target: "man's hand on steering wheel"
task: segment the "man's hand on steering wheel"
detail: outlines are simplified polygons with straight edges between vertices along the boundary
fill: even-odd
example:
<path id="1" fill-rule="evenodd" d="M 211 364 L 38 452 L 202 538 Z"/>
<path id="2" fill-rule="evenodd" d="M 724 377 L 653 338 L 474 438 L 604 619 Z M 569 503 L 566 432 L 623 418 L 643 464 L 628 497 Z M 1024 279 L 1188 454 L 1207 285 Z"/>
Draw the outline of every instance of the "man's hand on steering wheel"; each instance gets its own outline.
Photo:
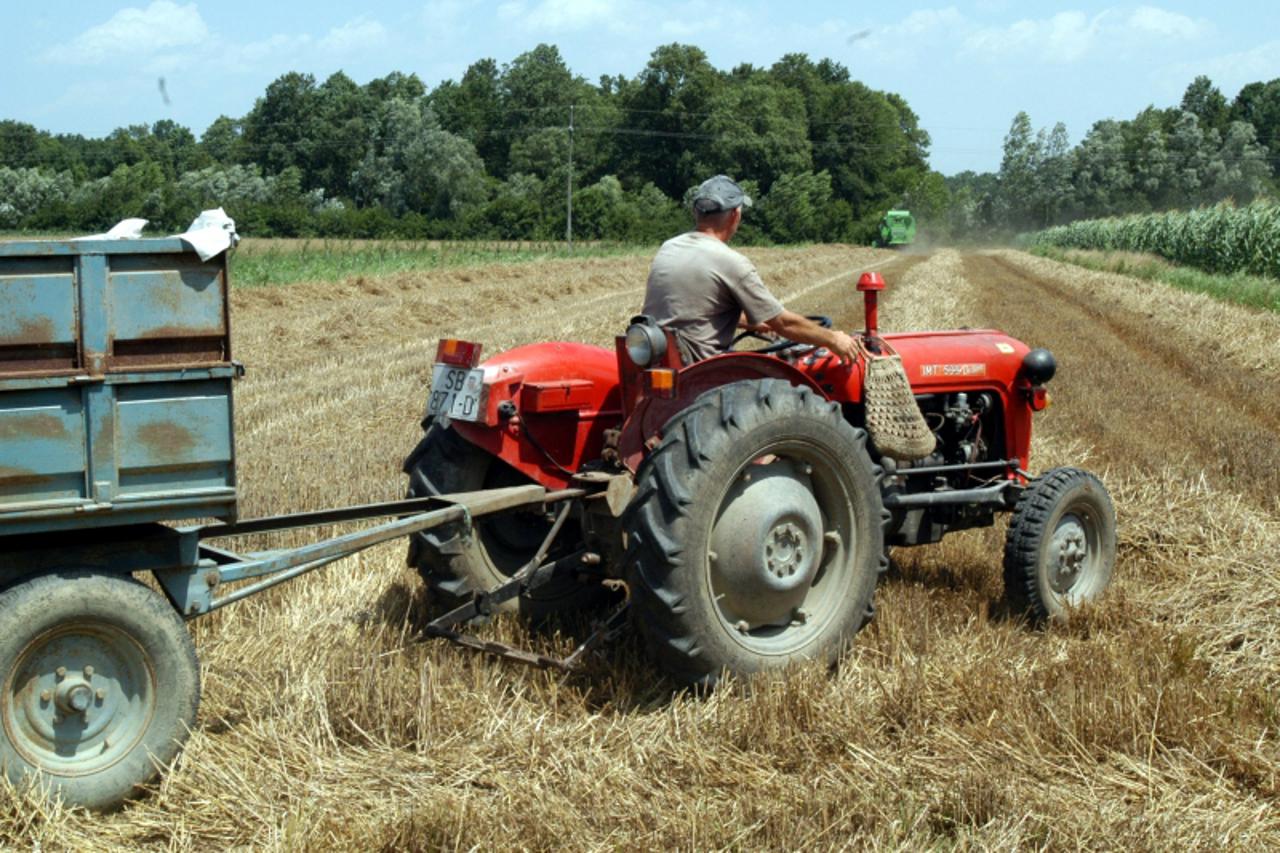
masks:
<path id="1" fill-rule="evenodd" d="M 832 329 L 830 317 L 818 315 L 807 317 L 785 310 L 776 317 L 764 324 L 783 340 L 757 351 L 763 353 L 775 353 L 802 344 L 826 348 L 843 362 L 850 363 L 857 358 L 857 349 L 853 338 L 843 332 Z"/>

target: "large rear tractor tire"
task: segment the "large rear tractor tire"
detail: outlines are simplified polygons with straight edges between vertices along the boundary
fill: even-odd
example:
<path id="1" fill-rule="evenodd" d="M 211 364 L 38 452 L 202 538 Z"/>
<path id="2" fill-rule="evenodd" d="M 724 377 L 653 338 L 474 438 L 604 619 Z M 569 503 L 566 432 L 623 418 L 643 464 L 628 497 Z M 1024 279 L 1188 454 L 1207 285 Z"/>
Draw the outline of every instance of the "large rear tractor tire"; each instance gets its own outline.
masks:
<path id="1" fill-rule="evenodd" d="M 1100 597 L 1110 582 L 1116 557 L 1116 521 L 1113 505 L 1104 485 L 1093 474 L 1077 468 L 1060 468 L 1051 470 L 1031 482 L 1018 499 L 1007 534 L 1004 558 L 1005 597 L 1016 610 L 1029 613 L 1037 621 L 1061 618 L 1072 608 Z"/>
<path id="2" fill-rule="evenodd" d="M 476 591 L 488 591 L 500 585 L 533 557 L 552 525 L 543 513 L 525 510 L 474 519 L 471 531 L 458 524 L 424 531 L 410 537 L 408 564 L 419 572 L 436 602 L 449 609 L 466 602 Z M 452 429 L 433 422 L 403 467 L 409 478 L 408 497 L 422 497 L 528 484 L 530 480 L 498 459 L 462 438 Z M 590 605 L 598 594 L 598 586 L 567 578 L 555 580 L 525 595 L 505 601 L 496 609 L 519 613 L 534 620 Z M 549 558 L 566 553 L 578 534 L 576 523 L 571 521 L 562 530 Z"/>
<path id="3" fill-rule="evenodd" d="M 200 692 L 198 663 L 192 640 L 181 618 L 163 596 L 128 577 L 77 570 L 37 576 L 0 592 L 0 615 L 6 627 L 0 633 L 0 672 L 4 677 L 0 700 L 0 764 L 13 784 L 44 786 L 73 805 L 102 810 L 113 808 L 135 793 L 177 756 L 195 721 Z"/>
<path id="4" fill-rule="evenodd" d="M 636 621 L 658 663 L 680 683 L 712 686 L 723 671 L 744 674 L 783 667 L 799 660 L 832 661 L 873 614 L 872 599 L 885 556 L 879 474 L 865 450 L 865 434 L 844 422 L 839 406 L 778 379 L 733 383 L 705 393 L 664 427 L 662 441 L 639 468 L 636 495 L 623 517 Z"/>

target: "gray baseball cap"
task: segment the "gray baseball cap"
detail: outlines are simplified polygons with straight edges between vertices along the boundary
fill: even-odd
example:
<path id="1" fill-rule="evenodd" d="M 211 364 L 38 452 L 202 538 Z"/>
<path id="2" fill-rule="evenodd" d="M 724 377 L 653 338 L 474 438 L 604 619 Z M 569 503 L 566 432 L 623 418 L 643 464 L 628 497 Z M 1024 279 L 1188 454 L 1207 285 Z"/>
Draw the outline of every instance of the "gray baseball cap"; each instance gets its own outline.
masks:
<path id="1" fill-rule="evenodd" d="M 753 203 L 751 198 L 747 196 L 736 182 L 724 175 L 717 175 L 702 183 L 695 191 L 692 202 L 694 209 L 700 213 L 710 213 L 738 208 L 739 206 L 751 207 Z"/>

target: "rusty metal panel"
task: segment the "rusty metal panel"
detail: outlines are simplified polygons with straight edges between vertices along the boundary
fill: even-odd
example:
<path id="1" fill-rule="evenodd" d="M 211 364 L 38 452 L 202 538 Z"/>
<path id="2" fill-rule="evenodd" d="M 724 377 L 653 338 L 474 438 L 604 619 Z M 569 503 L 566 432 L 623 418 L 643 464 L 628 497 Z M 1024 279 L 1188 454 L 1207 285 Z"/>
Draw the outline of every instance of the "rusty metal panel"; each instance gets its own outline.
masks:
<path id="1" fill-rule="evenodd" d="M 111 318 L 111 349 L 107 365 L 112 369 L 224 362 L 230 359 L 227 331 L 225 276 L 220 265 L 200 262 L 197 256 L 133 255 L 113 258 L 110 267 L 107 292 L 107 309 Z"/>
<path id="2" fill-rule="evenodd" d="M 62 388 L 0 394 L 0 502 L 11 504 L 76 501 L 86 499 L 86 447 L 85 424 L 80 388 Z"/>
<path id="3" fill-rule="evenodd" d="M 78 313 L 72 262 L 69 258 L 8 259 L 0 268 L 0 375 L 16 375 L 75 369 L 77 361 Z"/>
<path id="4" fill-rule="evenodd" d="M 0 536 L 202 517 L 234 519 L 236 511 L 232 386 L 235 369 L 231 362 L 225 253 L 204 263 L 178 239 L 119 241 L 36 241 L 0 243 Z"/>
<path id="5" fill-rule="evenodd" d="M 224 488 L 227 484 L 232 460 L 229 379 L 200 382 L 174 382 L 116 386 L 116 438 L 118 449 L 118 495 L 147 493 L 184 493 L 192 490 Z"/>

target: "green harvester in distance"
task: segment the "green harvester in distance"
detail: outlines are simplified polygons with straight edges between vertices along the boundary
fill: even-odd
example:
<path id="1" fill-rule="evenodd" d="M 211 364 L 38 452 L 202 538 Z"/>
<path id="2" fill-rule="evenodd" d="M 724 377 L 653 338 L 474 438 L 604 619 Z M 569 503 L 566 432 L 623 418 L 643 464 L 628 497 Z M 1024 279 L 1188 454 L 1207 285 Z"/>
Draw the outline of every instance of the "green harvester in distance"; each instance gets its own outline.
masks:
<path id="1" fill-rule="evenodd" d="M 874 243 L 877 247 L 887 248 L 904 247 L 914 243 L 916 232 L 915 220 L 908 210 L 889 210 L 882 219 Z"/>

